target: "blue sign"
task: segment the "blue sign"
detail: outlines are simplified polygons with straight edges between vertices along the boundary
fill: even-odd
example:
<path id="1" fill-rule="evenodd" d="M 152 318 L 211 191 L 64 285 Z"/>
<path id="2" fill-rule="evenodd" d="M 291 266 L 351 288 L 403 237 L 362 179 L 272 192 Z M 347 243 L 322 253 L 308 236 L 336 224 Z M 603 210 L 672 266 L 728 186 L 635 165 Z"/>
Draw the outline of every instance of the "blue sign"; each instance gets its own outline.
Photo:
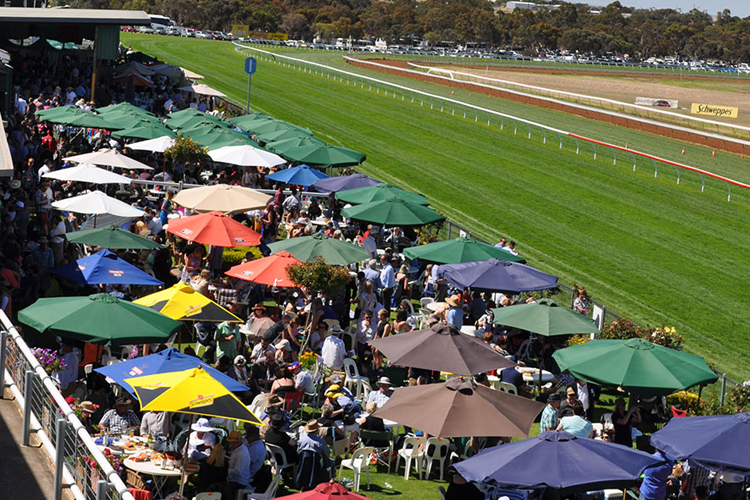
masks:
<path id="1" fill-rule="evenodd" d="M 245 72 L 249 75 L 251 75 L 256 72 L 256 66 L 257 62 L 255 58 L 251 57 L 248 57 L 245 61 Z"/>

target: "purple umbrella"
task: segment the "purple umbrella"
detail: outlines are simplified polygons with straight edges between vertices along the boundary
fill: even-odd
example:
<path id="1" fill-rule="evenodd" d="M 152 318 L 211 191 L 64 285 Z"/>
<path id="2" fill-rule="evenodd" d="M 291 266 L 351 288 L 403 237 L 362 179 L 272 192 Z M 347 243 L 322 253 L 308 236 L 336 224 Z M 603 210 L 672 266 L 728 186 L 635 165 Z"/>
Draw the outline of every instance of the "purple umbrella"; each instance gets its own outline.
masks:
<path id="1" fill-rule="evenodd" d="M 527 265 L 496 259 L 487 260 L 441 265 L 439 269 L 440 276 L 446 279 L 455 286 L 462 289 L 471 288 L 476 290 L 518 292 L 543 290 L 557 287 L 558 277 L 545 273 Z"/>
<path id="2" fill-rule="evenodd" d="M 319 179 L 313 183 L 313 187 L 319 192 L 325 193 L 330 192 L 339 192 L 363 187 L 367 187 L 382 183 L 382 181 L 373 179 L 363 174 L 359 173 L 346 176 L 331 177 L 326 179 Z"/>

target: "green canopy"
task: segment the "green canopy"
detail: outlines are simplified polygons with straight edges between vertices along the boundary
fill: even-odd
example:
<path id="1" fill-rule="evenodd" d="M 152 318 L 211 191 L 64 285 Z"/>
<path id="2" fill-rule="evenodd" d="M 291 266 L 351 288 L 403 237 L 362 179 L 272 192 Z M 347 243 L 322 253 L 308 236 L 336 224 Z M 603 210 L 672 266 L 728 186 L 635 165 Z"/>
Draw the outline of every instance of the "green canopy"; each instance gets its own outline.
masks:
<path id="1" fill-rule="evenodd" d="M 126 109 L 121 110 L 116 110 L 100 115 L 110 123 L 118 126 L 122 129 L 131 128 L 143 122 L 149 122 L 158 125 L 162 125 L 159 119 L 154 116 L 139 113 Z"/>
<path id="2" fill-rule="evenodd" d="M 162 124 L 148 119 L 140 119 L 126 128 L 112 134 L 113 137 L 118 138 L 126 137 L 129 138 L 152 139 L 165 136 L 176 137 L 177 134 Z"/>
<path id="3" fill-rule="evenodd" d="M 289 139 L 293 139 L 299 137 L 302 131 L 295 129 L 290 130 L 282 130 L 271 132 L 259 134 L 255 134 L 257 140 L 265 143 L 269 143 Z"/>
<path id="4" fill-rule="evenodd" d="M 37 114 L 41 120 L 47 121 L 64 125 L 91 128 L 118 129 L 123 128 L 113 123 L 111 123 L 104 117 L 82 109 L 75 106 L 65 106 L 56 112 L 38 112 Z"/>
<path id="5" fill-rule="evenodd" d="M 127 345 L 139 343 L 164 342 L 181 328 L 182 324 L 150 308 L 115 298 L 108 294 L 95 294 L 90 296 L 76 297 L 43 298 L 18 313 L 19 321 L 41 332 L 45 332 L 65 338 L 78 339 L 98 344 Z"/>
<path id="6" fill-rule="evenodd" d="M 41 119 L 45 120 L 49 117 L 61 116 L 65 116 L 66 114 L 83 112 L 85 113 L 89 113 L 73 105 L 64 105 L 66 106 L 54 107 L 47 109 L 38 109 L 34 114 Z"/>
<path id="7" fill-rule="evenodd" d="M 72 50 L 79 49 L 79 46 L 72 42 L 67 42 L 63 44 L 63 43 L 56 40 L 46 39 L 47 43 L 52 47 L 57 50 L 64 50 L 62 49 Z"/>
<path id="8" fill-rule="evenodd" d="M 154 249 L 163 248 L 161 245 L 153 241 L 130 232 L 119 229 L 116 225 L 95 229 L 79 231 L 64 234 L 69 242 L 85 244 L 110 249 Z"/>
<path id="9" fill-rule="evenodd" d="M 232 118 L 229 121 L 236 126 L 241 128 L 244 130 L 248 130 L 246 127 L 252 124 L 256 125 L 266 121 L 274 120 L 274 118 L 268 115 L 258 112 L 252 113 Z"/>
<path id="10" fill-rule="evenodd" d="M 179 111 L 175 111 L 168 114 L 167 117 L 169 119 L 184 117 L 189 116 L 203 116 L 207 114 L 207 113 L 201 111 L 195 108 L 189 108 L 189 107 Z"/>
<path id="11" fill-rule="evenodd" d="M 104 115 L 115 112 L 122 113 L 126 113 L 138 115 L 151 117 L 155 117 L 154 114 L 144 109 L 127 102 L 122 102 L 117 104 L 111 105 L 101 108 L 97 108 L 96 110 L 99 114 Z"/>
<path id="12" fill-rule="evenodd" d="M 420 226 L 444 220 L 445 218 L 433 209 L 414 203 L 408 202 L 394 196 L 383 200 L 352 206 L 344 209 L 340 212 L 344 217 L 386 226 Z"/>
<path id="13" fill-rule="evenodd" d="M 551 299 L 541 299 L 534 302 L 506 307 L 493 309 L 493 323 L 517 328 L 541 335 L 546 336 L 599 333 L 596 323 L 591 319 L 572 310 L 561 306 L 555 301 Z"/>
<path id="14" fill-rule="evenodd" d="M 283 154 L 284 151 L 288 149 L 293 149 L 305 145 L 314 145 L 318 146 L 327 144 L 324 141 L 308 135 L 301 134 L 297 134 L 297 136 L 267 143 L 265 147 L 268 150 L 277 154 Z"/>
<path id="15" fill-rule="evenodd" d="M 212 149 L 217 149 L 226 146 L 249 145 L 260 148 L 260 145 L 251 139 L 248 135 L 229 129 L 220 129 L 215 129 L 208 133 L 202 134 L 187 134 L 195 141 L 202 146 Z"/>
<path id="16" fill-rule="evenodd" d="M 344 265 L 369 259 L 370 256 L 362 247 L 336 239 L 329 238 L 322 233 L 316 233 L 310 236 L 286 239 L 269 244 L 269 249 L 274 253 L 282 251 L 287 251 L 299 260 L 310 262 L 321 256 L 328 265 Z"/>
<path id="17" fill-rule="evenodd" d="M 654 344 L 643 339 L 635 338 L 624 340 L 597 340 L 569 347 L 556 351 L 553 356 L 561 370 L 568 370 L 573 377 L 582 379 L 595 384 L 622 387 L 632 393 L 642 395 L 666 395 L 701 384 L 714 383 L 718 378 L 701 357 Z"/>
<path id="18" fill-rule="evenodd" d="M 366 159 L 365 155 L 350 149 L 327 144 L 321 145 L 308 144 L 293 148 L 287 148 L 282 152 L 278 153 L 293 162 L 304 163 L 311 166 L 322 167 L 341 167 L 358 165 Z"/>
<path id="19" fill-rule="evenodd" d="M 500 248 L 466 237 L 461 237 L 452 240 L 437 242 L 404 249 L 404 255 L 411 259 L 415 259 L 442 264 L 448 264 L 478 261 L 495 258 L 507 261 L 525 263 L 524 259 Z"/>
<path id="20" fill-rule="evenodd" d="M 247 124 L 243 129 L 254 134 L 259 134 L 272 132 L 293 130 L 305 135 L 311 135 L 312 133 L 307 129 L 290 124 L 281 120 L 272 119 L 272 120 L 257 121 Z"/>
<path id="21" fill-rule="evenodd" d="M 396 197 L 409 202 L 421 205 L 429 205 L 429 201 L 422 195 L 413 193 L 385 183 L 382 183 L 374 185 L 342 191 L 336 193 L 336 199 L 345 203 L 360 204 L 374 202 Z"/>
<path id="22" fill-rule="evenodd" d="M 168 119 L 165 123 L 168 127 L 175 129 L 191 129 L 206 126 L 210 127 L 214 125 L 219 125 L 225 128 L 232 128 L 229 124 L 218 118 L 212 115 L 206 114 L 201 115 L 185 115 L 178 117 Z"/>

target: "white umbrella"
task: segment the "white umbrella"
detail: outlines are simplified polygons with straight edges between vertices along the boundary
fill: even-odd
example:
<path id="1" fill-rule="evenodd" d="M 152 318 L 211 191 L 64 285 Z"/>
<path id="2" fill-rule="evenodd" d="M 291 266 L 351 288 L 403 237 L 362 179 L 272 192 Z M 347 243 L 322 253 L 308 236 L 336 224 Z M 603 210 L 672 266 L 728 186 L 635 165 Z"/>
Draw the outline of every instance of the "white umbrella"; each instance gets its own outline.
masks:
<path id="1" fill-rule="evenodd" d="M 96 190 L 86 194 L 58 201 L 52 203 L 53 208 L 60 210 L 92 215 L 108 214 L 120 217 L 142 217 L 145 212 L 115 198 L 111 197 L 100 191 Z"/>
<path id="2" fill-rule="evenodd" d="M 219 91 L 208 86 L 204 84 L 195 84 L 179 88 L 180 91 L 191 92 L 202 95 L 221 97 L 226 97 L 226 95 Z"/>
<path id="3" fill-rule="evenodd" d="M 207 154 L 216 162 L 231 164 L 241 166 L 270 167 L 286 163 L 285 159 L 273 153 L 248 145 L 240 145 L 236 146 L 226 146 L 211 151 Z"/>
<path id="4" fill-rule="evenodd" d="M 176 139 L 167 136 L 160 137 L 137 142 L 127 145 L 128 149 L 140 151 L 145 151 L 162 153 L 174 145 Z"/>
<path id="5" fill-rule="evenodd" d="M 99 184 L 131 184 L 130 178 L 117 174 L 88 163 L 78 164 L 80 165 L 46 173 L 42 177 L 65 181 L 75 181 Z"/>
<path id="6" fill-rule="evenodd" d="M 116 150 L 110 149 L 102 149 L 95 152 L 69 157 L 65 159 L 78 163 L 91 163 L 91 164 L 117 167 L 125 169 L 153 170 L 153 168 L 129 157 Z"/>
<path id="7" fill-rule="evenodd" d="M 181 71 L 182 70 L 185 77 L 191 80 L 197 80 L 206 78 L 204 76 L 191 71 L 183 67 L 181 67 Z"/>

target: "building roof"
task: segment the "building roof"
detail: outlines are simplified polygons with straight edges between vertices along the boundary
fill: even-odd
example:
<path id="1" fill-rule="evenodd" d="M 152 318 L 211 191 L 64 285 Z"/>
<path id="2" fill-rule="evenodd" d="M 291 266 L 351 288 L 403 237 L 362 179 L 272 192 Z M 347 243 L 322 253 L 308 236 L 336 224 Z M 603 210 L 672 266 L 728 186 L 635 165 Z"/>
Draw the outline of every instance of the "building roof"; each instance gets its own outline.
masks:
<path id="1" fill-rule="evenodd" d="M 50 9 L 40 8 L 28 8 L 4 7 L 0 10 L 0 23 L 23 23 L 46 24 L 79 24 L 124 26 L 131 25 L 147 25 L 151 23 L 149 16 L 144 11 L 114 10 L 54 8 Z"/>

